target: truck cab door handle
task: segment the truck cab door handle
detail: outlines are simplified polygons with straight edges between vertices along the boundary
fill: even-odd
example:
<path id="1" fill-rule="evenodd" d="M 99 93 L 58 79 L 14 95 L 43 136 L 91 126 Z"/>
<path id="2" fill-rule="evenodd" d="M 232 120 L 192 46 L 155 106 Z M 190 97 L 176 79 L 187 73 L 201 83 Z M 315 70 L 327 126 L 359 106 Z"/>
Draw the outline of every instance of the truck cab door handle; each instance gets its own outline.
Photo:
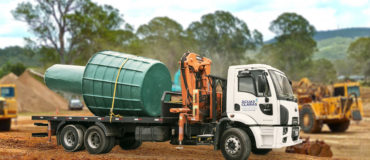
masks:
<path id="1" fill-rule="evenodd" d="M 240 111 L 240 105 L 236 103 L 234 105 L 234 110 L 236 111 Z"/>

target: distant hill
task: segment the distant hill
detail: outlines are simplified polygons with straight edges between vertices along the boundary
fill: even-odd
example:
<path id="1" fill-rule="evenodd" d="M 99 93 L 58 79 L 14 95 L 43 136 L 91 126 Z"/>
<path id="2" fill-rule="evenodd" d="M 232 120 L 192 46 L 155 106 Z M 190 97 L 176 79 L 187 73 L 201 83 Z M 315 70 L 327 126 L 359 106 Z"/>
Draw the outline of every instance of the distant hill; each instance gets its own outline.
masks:
<path id="1" fill-rule="evenodd" d="M 342 29 L 323 31 L 318 31 L 314 36 L 314 38 L 317 42 L 318 51 L 314 54 L 313 58 L 316 59 L 324 58 L 330 60 L 334 60 L 345 59 L 349 45 L 359 37 L 365 37 L 370 36 L 370 28 L 345 28 L 347 29 Z M 264 42 L 267 43 L 271 43 L 275 41 L 276 40 L 272 39 L 271 40 Z"/>
<path id="2" fill-rule="evenodd" d="M 350 44 L 355 41 L 358 37 L 366 37 L 370 36 L 370 28 L 348 28 L 346 29 L 342 29 L 326 31 L 321 31 L 317 32 L 314 38 L 317 42 L 318 50 L 319 51 L 314 54 L 314 59 L 324 58 L 330 60 L 334 60 L 345 59 L 347 56 L 347 50 Z"/>
<path id="3" fill-rule="evenodd" d="M 314 39 L 317 41 L 333 38 L 338 37 L 350 38 L 363 37 L 370 36 L 370 28 L 344 28 L 346 29 L 341 29 L 322 31 L 317 31 L 315 35 L 314 34 Z M 275 41 L 275 39 L 271 39 L 267 41 L 264 42 L 267 43 L 271 43 Z"/>
<path id="4" fill-rule="evenodd" d="M 314 54 L 313 58 L 316 59 L 324 58 L 330 60 L 332 60 L 345 59 L 347 55 L 347 50 L 349 46 L 352 42 L 356 40 L 356 38 L 336 37 L 332 38 L 329 38 L 317 41 L 317 45 L 318 51 Z"/>
<path id="5" fill-rule="evenodd" d="M 28 56 L 27 57 L 27 52 L 25 49 L 18 46 L 10 46 L 12 47 L 8 47 L 0 49 L 0 67 L 4 64 L 8 62 L 14 64 L 19 62 L 22 63 L 27 66 L 40 66 L 41 64 L 40 60 L 39 62 L 40 56 L 41 55 L 36 55 L 32 57 Z"/>
<path id="6" fill-rule="evenodd" d="M 365 37 L 370 36 L 370 28 L 345 28 L 347 29 L 342 29 L 323 31 L 319 31 L 314 35 L 314 39 L 317 41 L 323 40 L 331 38 L 339 37 L 352 38 L 361 37 Z"/>

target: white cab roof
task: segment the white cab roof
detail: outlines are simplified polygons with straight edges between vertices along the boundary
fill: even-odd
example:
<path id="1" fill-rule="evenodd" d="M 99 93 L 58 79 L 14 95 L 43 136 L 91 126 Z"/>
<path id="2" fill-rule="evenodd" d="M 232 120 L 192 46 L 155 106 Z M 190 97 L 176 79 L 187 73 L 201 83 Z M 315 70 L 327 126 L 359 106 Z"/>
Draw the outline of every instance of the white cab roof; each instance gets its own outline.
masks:
<path id="1" fill-rule="evenodd" d="M 275 70 L 280 72 L 285 75 L 285 73 L 281 71 L 280 70 L 273 67 L 269 65 L 263 64 L 250 64 L 246 65 L 239 65 L 229 66 L 229 69 L 261 69 L 261 68 L 269 70 Z"/>

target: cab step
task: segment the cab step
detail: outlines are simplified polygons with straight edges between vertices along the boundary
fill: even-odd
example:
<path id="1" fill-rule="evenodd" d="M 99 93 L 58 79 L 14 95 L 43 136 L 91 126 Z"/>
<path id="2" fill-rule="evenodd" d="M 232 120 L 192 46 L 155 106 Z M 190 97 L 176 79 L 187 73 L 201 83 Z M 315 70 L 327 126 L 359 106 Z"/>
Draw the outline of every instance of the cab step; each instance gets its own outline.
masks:
<path id="1" fill-rule="evenodd" d="M 32 133 L 32 137 L 48 137 L 48 133 Z"/>
<path id="2" fill-rule="evenodd" d="M 204 134 L 202 135 L 197 135 L 196 138 L 196 144 L 199 145 L 208 145 L 213 144 L 214 135 L 212 134 Z"/>
<path id="3" fill-rule="evenodd" d="M 202 135 L 198 135 L 195 137 L 200 138 L 213 138 L 214 136 L 214 134 L 204 134 Z"/>
<path id="4" fill-rule="evenodd" d="M 35 126 L 48 126 L 48 124 L 46 123 L 34 123 Z"/>

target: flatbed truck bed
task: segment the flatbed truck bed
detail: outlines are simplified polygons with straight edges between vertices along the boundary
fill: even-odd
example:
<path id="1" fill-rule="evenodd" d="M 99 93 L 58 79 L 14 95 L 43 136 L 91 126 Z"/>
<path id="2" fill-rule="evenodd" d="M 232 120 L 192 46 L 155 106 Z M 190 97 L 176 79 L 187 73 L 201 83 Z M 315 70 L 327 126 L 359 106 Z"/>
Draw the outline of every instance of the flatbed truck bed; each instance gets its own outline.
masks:
<path id="1" fill-rule="evenodd" d="M 60 122 L 64 121 L 69 122 L 93 122 L 114 123 L 136 123 L 155 124 L 175 124 L 177 123 L 178 117 L 136 117 L 130 116 L 114 117 L 113 116 L 111 122 L 109 116 L 102 117 L 96 116 L 32 116 L 32 120 L 45 120 L 55 122 Z"/>

